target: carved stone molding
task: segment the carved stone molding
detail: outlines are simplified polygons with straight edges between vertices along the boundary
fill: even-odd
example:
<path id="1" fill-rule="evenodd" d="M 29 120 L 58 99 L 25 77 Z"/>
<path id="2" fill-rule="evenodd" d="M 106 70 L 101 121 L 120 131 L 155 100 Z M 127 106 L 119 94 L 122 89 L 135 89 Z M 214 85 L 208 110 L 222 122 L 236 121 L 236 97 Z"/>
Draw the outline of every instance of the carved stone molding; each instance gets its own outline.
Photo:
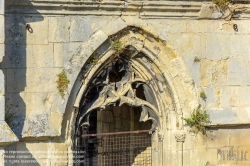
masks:
<path id="1" fill-rule="evenodd" d="M 186 133 L 182 132 L 177 132 L 174 134 L 177 142 L 184 142 L 186 137 Z"/>
<path id="2" fill-rule="evenodd" d="M 66 1 L 60 0 L 50 0 L 52 1 L 36 0 L 24 1 L 8 0 L 6 3 L 6 13 L 28 14 L 65 15 L 84 15 L 113 16 L 138 16 L 141 18 L 174 18 L 215 19 L 220 19 L 225 17 L 224 13 L 220 11 L 211 11 L 209 10 L 215 6 L 212 2 L 204 2 L 203 0 L 195 1 L 174 1 L 170 0 L 166 1 L 135 1 L 131 0 L 125 1 L 100 1 L 96 0 L 88 1 L 80 1 L 70 0 Z M 241 1 L 234 1 L 235 4 L 229 7 L 237 12 L 237 19 L 244 19 L 249 18 L 249 4 L 241 4 Z"/>
<path id="3" fill-rule="evenodd" d="M 164 135 L 163 131 L 159 131 L 158 133 L 158 137 L 160 141 L 163 141 L 164 137 Z"/>

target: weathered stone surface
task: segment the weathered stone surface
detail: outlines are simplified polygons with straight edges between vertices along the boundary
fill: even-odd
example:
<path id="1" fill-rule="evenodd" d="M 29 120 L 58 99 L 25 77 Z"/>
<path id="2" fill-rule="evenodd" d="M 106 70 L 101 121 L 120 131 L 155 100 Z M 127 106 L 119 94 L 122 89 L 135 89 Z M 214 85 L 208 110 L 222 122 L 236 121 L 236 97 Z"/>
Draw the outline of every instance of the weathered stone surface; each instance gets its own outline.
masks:
<path id="1" fill-rule="evenodd" d="M 28 58 L 30 62 L 30 59 L 33 58 L 33 50 L 32 45 L 17 45 L 7 44 L 9 45 L 5 45 L 6 56 L 4 58 L 2 63 L 0 64 L 1 68 L 25 68 L 27 64 Z M 33 65 L 34 61 L 33 62 L 31 61 L 29 65 Z"/>
<path id="2" fill-rule="evenodd" d="M 41 16 L 32 17 L 28 17 L 17 15 L 19 16 L 6 16 L 6 20 L 5 24 L 6 34 L 5 38 L 6 43 L 11 44 L 48 44 L 48 18 L 41 17 Z M 26 30 L 26 24 L 30 24 L 31 29 L 30 32 Z"/>
<path id="3" fill-rule="evenodd" d="M 0 79 L 2 83 L 0 85 L 0 96 L 6 95 L 5 94 L 5 83 L 4 82 L 5 78 L 3 70 L 0 70 Z"/>
<path id="4" fill-rule="evenodd" d="M 208 112 L 210 116 L 211 124 L 215 125 L 220 124 L 226 124 L 224 125 L 228 124 L 241 123 L 240 119 L 237 116 L 237 112 L 235 112 L 232 108 L 228 107 L 229 108 L 217 109 L 219 110 L 208 109 Z"/>
<path id="5" fill-rule="evenodd" d="M 187 21 L 187 30 L 185 30 L 189 33 L 206 33 L 206 32 L 208 33 L 219 32 L 221 31 L 220 27 L 220 23 L 223 21 L 207 20 L 195 20 L 191 21 Z"/>
<path id="6" fill-rule="evenodd" d="M 5 55 L 5 45 L 4 44 L 0 44 L 0 62 L 2 62 Z M 1 65 L 0 65 L 1 66 Z M 1 67 L 0 67 L 1 68 Z"/>
<path id="7" fill-rule="evenodd" d="M 222 88 L 221 99 L 221 107 L 237 107 L 238 103 L 239 94 L 238 93 L 238 87 L 236 86 L 227 86 Z"/>
<path id="8" fill-rule="evenodd" d="M 102 31 L 108 36 L 112 35 L 118 32 L 126 27 L 127 27 L 126 21 L 125 23 L 121 18 L 119 18 L 113 21 L 110 21 L 103 29 L 102 27 Z"/>
<path id="9" fill-rule="evenodd" d="M 5 152 L 4 147 L 0 147 L 0 166 L 4 166 L 4 154 Z"/>
<path id="10" fill-rule="evenodd" d="M 249 66 L 250 61 L 249 58 L 237 57 L 233 58 L 232 57 L 229 61 L 228 68 L 228 85 L 250 85 L 250 64 Z"/>
<path id="11" fill-rule="evenodd" d="M 4 14 L 4 5 L 5 7 L 4 3 L 5 4 L 4 1 L 5 0 L 0 0 L 0 14 Z"/>
<path id="12" fill-rule="evenodd" d="M 248 86 L 241 86 L 243 87 L 238 87 L 238 95 L 239 101 L 238 106 L 247 107 L 249 107 L 250 100 L 249 96 L 250 92 L 250 87 Z"/>
<path id="13" fill-rule="evenodd" d="M 211 85 L 216 86 L 227 85 L 228 65 L 228 61 L 226 60 L 216 61 L 205 59 L 201 59 L 200 64 L 200 76 L 201 86 L 209 86 Z"/>
<path id="14" fill-rule="evenodd" d="M 51 116 L 50 121 L 51 119 L 51 125 L 52 125 L 54 130 L 56 130 L 56 131 L 58 134 L 58 136 L 60 132 L 61 133 L 62 122 L 63 118 L 63 114 L 61 113 L 55 112 L 55 110 L 51 112 Z"/>
<path id="15" fill-rule="evenodd" d="M 0 44 L 4 43 L 5 36 L 4 38 L 5 34 L 5 28 L 4 28 L 5 26 L 4 21 L 5 23 L 4 19 L 4 16 L 0 14 L 0 40 Z M 1 0 L 0 2 L 0 12 L 1 14 Z"/>
<path id="16" fill-rule="evenodd" d="M 230 9 L 228 8 L 223 8 L 223 10 L 218 6 L 214 4 L 210 4 L 212 3 L 208 4 L 202 4 L 201 9 L 199 15 L 199 19 L 218 19 L 222 18 L 226 19 L 230 19 L 232 14 L 231 13 Z"/>
<path id="17" fill-rule="evenodd" d="M 250 44 L 250 35 L 231 35 L 230 39 L 231 45 L 231 52 L 232 56 L 242 56 L 247 58 L 248 59 L 249 59 L 250 53 L 250 48 L 248 47 Z"/>
<path id="18" fill-rule="evenodd" d="M 66 17 L 50 17 L 49 20 L 49 42 L 69 42 L 70 40 L 70 18 Z"/>
<path id="19" fill-rule="evenodd" d="M 0 146 L 4 146 L 18 141 L 18 139 L 14 133 L 12 131 L 5 121 L 0 121 Z"/>
<path id="20" fill-rule="evenodd" d="M 206 87 L 203 89 L 206 95 L 205 103 L 206 101 L 206 107 L 210 108 L 216 106 L 216 102 L 215 89 L 213 86 L 209 86 L 207 87 Z M 203 100 L 202 98 L 201 100 Z"/>
<path id="21" fill-rule="evenodd" d="M 180 21 L 168 19 L 164 20 L 166 19 L 161 20 L 163 19 L 157 20 L 158 19 L 154 20 L 147 20 L 147 22 L 143 23 L 147 25 L 148 24 L 154 27 L 158 33 L 163 39 L 167 38 L 168 33 L 169 34 L 176 33 L 183 33 L 187 32 L 187 22 L 189 21 L 183 20 L 178 20 Z"/>
<path id="22" fill-rule="evenodd" d="M 7 72 L 8 77 L 7 78 L 7 82 L 5 82 L 9 85 L 7 88 L 7 92 L 20 92 L 25 90 L 27 92 L 52 92 L 57 91 L 56 84 L 57 76 L 59 72 L 58 69 L 48 68 L 39 68 L 35 70 L 17 69 L 8 69 Z M 17 85 L 17 81 L 18 79 L 18 83 Z"/>
<path id="23" fill-rule="evenodd" d="M 45 45 L 38 45 L 40 44 L 34 45 L 14 45 L 8 44 L 10 45 L 6 45 L 6 56 L 3 61 L 1 65 L 2 68 L 27 68 L 25 67 L 32 68 L 36 67 L 38 68 L 53 67 L 53 44 Z"/>
<path id="24" fill-rule="evenodd" d="M 76 68 L 70 71 L 76 72 L 74 73 L 75 77 L 79 74 L 78 72 L 80 68 L 82 68 L 83 65 L 89 57 L 101 44 L 108 39 L 108 36 L 102 31 L 97 31 L 96 33 L 91 36 L 88 40 L 81 45 L 76 53 L 70 58 L 69 63 L 65 65 L 66 70 L 67 69 L 70 69 L 72 65 Z"/>
<path id="25" fill-rule="evenodd" d="M 50 115 L 47 113 L 33 113 L 32 116 L 31 116 L 24 121 L 24 125 L 22 129 L 22 136 L 23 138 L 28 137 L 46 137 L 57 136 L 58 134 L 53 129 L 53 127 L 50 122 Z"/>
<path id="26" fill-rule="evenodd" d="M 54 46 L 54 67 L 63 67 L 69 60 L 74 54 L 75 53 L 76 53 L 79 47 L 82 43 L 80 42 L 73 42 L 69 43 L 55 43 Z"/>
<path id="27" fill-rule="evenodd" d="M 230 130 L 226 129 L 214 129 L 216 130 L 211 129 L 209 133 L 208 131 L 208 138 L 206 140 L 207 148 L 215 148 L 229 146 L 230 144 Z"/>
<path id="28" fill-rule="evenodd" d="M 26 17 L 22 18 L 24 19 L 25 26 L 28 24 L 30 24 L 31 30 L 31 32 L 26 30 L 26 28 L 24 27 L 21 27 L 25 29 L 26 37 L 26 43 L 29 44 L 48 44 L 48 40 L 49 32 L 48 27 L 49 29 L 49 19 L 45 17 L 39 16 L 35 17 Z"/>
<path id="29" fill-rule="evenodd" d="M 23 0 L 19 1 L 9 0 L 7 10 L 10 14 L 6 15 L 6 46 L 0 44 L 0 50 L 5 50 L 6 54 L 0 67 L 6 71 L 6 104 L 12 113 L 14 114 L 11 127 L 18 137 L 37 139 L 41 137 L 56 137 L 52 141 L 65 141 L 58 138 L 62 130 L 70 138 L 61 144 L 49 142 L 20 143 L 10 150 L 24 150 L 35 151 L 39 149 L 47 151 L 46 155 L 53 150 L 60 150 L 64 151 L 71 146 L 71 134 L 68 128 L 74 128 L 74 118 L 70 116 L 63 120 L 64 113 L 74 114 L 73 104 L 83 80 L 81 72 L 85 63 L 93 52 L 98 49 L 97 54 L 104 54 L 109 48 L 108 36 L 128 26 L 135 26 L 143 29 L 138 32 L 133 33 L 132 37 L 122 36 L 139 50 L 145 46 L 148 50 L 148 54 L 152 55 L 153 62 L 159 62 L 159 66 L 145 64 L 151 69 L 140 71 L 151 79 L 150 72 L 154 71 L 155 79 L 162 83 L 157 88 L 163 89 L 164 93 L 158 96 L 159 101 L 164 99 L 170 103 L 162 105 L 161 120 L 164 124 L 163 128 L 169 131 L 183 127 L 181 116 L 187 117 L 192 109 L 199 104 L 203 104 L 210 114 L 213 125 L 234 125 L 248 123 L 250 118 L 249 83 L 249 47 L 249 20 L 234 20 L 226 22 L 225 20 L 211 20 L 175 19 L 176 17 L 189 18 L 197 17 L 198 10 L 203 2 L 186 2 L 182 1 L 158 2 L 133 2 L 100 2 L 54 1 L 29 1 Z M 218 161 L 218 150 L 223 146 L 227 147 L 234 146 L 243 150 L 248 150 L 249 141 L 247 143 L 248 127 L 239 126 L 225 129 L 214 128 L 207 139 L 188 133 L 183 146 L 184 165 L 191 166 L 228 164 L 230 161 Z M 182 161 L 182 146 L 176 143 L 174 135 L 169 134 L 164 130 L 164 138 L 160 144 L 153 142 L 154 157 L 161 156 L 168 166 L 176 165 Z M 57 74 L 65 70 L 70 81 L 64 100 L 60 96 L 57 89 Z M 216 10 L 212 11 L 202 10 L 200 14 L 213 19 L 221 17 L 221 13 Z M 207 96 L 206 102 L 198 102 L 200 88 L 204 90 Z M 49 158 L 49 166 L 52 158 L 46 157 L 39 159 L 39 155 L 33 154 L 39 163 Z M 32 26 L 33 33 L 28 32 L 25 27 L 27 22 Z M 14 10 L 18 13 L 28 13 L 33 11 L 32 15 L 13 14 Z M 233 28 L 233 24 L 238 24 L 238 33 Z M 0 112 L 0 120 L 4 119 L 3 114 L 4 108 Z M 195 56 L 199 58 L 200 62 L 194 63 Z M 0 96 L 0 102 L 4 103 L 4 98 Z M 116 13 L 122 13 L 122 20 Z M 0 85 L 0 95 L 4 87 Z M 142 37 L 138 40 L 131 37 L 137 38 L 140 34 Z M 248 164 L 244 161 L 239 161 L 238 165 L 243 163 Z M 117 121 L 117 125 L 121 125 L 121 121 Z M 10 3 L 18 4 L 12 7 Z M 164 163 L 160 158 L 158 163 Z M 56 11 L 53 16 L 48 15 Z M 39 12 L 47 14 L 41 16 Z M 105 16 L 96 16 L 104 13 Z M 114 6 L 118 7 L 112 12 Z M 171 99 L 175 99 L 172 104 Z M 161 70 L 163 74 L 157 71 Z M 34 10 L 38 6 L 38 10 Z"/>
<path id="30" fill-rule="evenodd" d="M 48 68 L 53 67 L 53 45 L 51 44 L 47 45 L 35 45 L 31 48 L 33 48 L 32 53 L 33 53 L 32 56 L 28 57 L 27 58 L 27 67 L 35 67 Z"/>
<path id="31" fill-rule="evenodd" d="M 95 32 L 101 28 L 108 25 L 110 21 L 113 21 L 111 17 L 102 18 L 98 17 L 71 17 L 70 24 L 70 40 L 71 42 L 86 41 L 88 37 L 89 37 Z M 114 26 L 117 27 L 117 26 L 118 25 Z M 114 28 L 113 26 L 112 28 Z"/>
<path id="32" fill-rule="evenodd" d="M 5 97 L 4 96 L 0 96 L 0 121 L 5 121 Z"/>
<path id="33" fill-rule="evenodd" d="M 207 40 L 202 42 L 206 42 L 206 48 L 204 54 L 205 58 L 212 60 L 217 60 L 228 59 L 230 56 L 231 45 L 230 44 L 230 35 L 224 34 L 207 34 L 206 39 Z"/>

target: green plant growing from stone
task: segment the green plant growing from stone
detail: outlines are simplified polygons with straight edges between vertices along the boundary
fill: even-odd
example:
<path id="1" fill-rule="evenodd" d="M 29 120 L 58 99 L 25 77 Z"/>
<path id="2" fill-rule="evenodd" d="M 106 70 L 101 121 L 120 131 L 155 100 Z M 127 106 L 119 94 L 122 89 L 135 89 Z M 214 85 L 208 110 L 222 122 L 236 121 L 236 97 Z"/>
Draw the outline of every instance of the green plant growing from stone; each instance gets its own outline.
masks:
<path id="1" fill-rule="evenodd" d="M 67 77 L 66 73 L 65 72 L 64 70 L 63 72 L 59 73 L 58 76 L 57 84 L 57 88 L 62 98 L 64 98 L 65 92 L 67 88 L 70 81 L 69 80 Z"/>
<path id="2" fill-rule="evenodd" d="M 191 112 L 190 118 L 183 118 L 183 119 L 187 124 L 188 125 L 193 128 L 193 129 L 190 131 L 195 133 L 199 132 L 202 132 L 204 135 L 206 132 L 206 127 L 205 125 L 209 123 L 210 123 L 210 117 L 206 110 L 204 110 L 199 107 L 195 109 Z"/>
<path id="3" fill-rule="evenodd" d="M 234 1 L 232 0 L 213 0 L 211 1 L 220 7 L 228 6 L 230 2 Z"/>
<path id="4" fill-rule="evenodd" d="M 93 53 L 93 54 L 89 59 L 87 63 L 90 64 L 94 65 L 97 64 L 97 63 L 99 59 L 100 55 L 96 53 Z"/>
<path id="5" fill-rule="evenodd" d="M 207 97 L 204 91 L 202 91 L 200 92 L 200 96 L 204 101 Z"/>
<path id="6" fill-rule="evenodd" d="M 197 63 L 201 61 L 200 60 L 197 56 L 195 56 L 193 61 L 195 62 L 193 63 Z"/>
<path id="7" fill-rule="evenodd" d="M 119 39 L 116 39 L 112 41 L 111 39 L 111 46 L 113 49 L 119 53 L 120 52 L 123 50 L 122 43 Z"/>

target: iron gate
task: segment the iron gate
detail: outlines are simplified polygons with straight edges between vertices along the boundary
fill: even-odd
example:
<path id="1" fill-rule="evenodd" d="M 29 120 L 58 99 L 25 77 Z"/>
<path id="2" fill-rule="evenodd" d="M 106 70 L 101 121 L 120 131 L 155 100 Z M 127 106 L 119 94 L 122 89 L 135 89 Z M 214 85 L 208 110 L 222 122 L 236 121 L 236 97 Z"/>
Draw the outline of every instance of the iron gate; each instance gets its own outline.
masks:
<path id="1" fill-rule="evenodd" d="M 84 154 L 82 166 L 141 166 L 151 166 L 151 134 L 149 134 L 150 130 L 143 130 L 141 131 L 136 131 L 122 132 L 110 133 L 92 134 L 88 134 L 82 135 L 82 147 Z"/>

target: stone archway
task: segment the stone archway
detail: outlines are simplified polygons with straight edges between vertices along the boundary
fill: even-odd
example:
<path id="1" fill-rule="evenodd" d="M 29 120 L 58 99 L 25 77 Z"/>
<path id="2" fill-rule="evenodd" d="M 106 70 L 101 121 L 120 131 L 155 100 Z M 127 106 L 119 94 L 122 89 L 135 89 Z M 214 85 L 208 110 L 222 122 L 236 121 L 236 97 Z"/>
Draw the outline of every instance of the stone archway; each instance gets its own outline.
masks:
<path id="1" fill-rule="evenodd" d="M 69 77 L 74 77 L 77 75 L 72 75 L 72 70 L 80 68 L 79 62 L 81 61 L 86 64 L 81 69 L 78 76 L 78 81 L 82 84 L 77 84 L 78 88 L 74 87 L 74 94 L 77 90 L 76 98 L 74 103 L 75 111 L 76 124 L 83 125 L 88 123 L 87 112 L 80 114 L 84 97 L 88 92 L 89 87 L 93 81 L 93 76 L 100 74 L 104 66 L 108 66 L 107 63 L 115 59 L 119 59 L 121 53 L 127 60 L 128 66 L 132 67 L 136 72 L 140 79 L 139 83 L 149 87 L 150 88 L 155 99 L 154 104 L 156 104 L 155 108 L 149 106 L 151 113 L 147 118 L 158 123 L 154 123 L 153 127 L 156 131 L 153 136 L 154 142 L 152 148 L 154 152 L 152 157 L 156 159 L 157 165 L 161 165 L 164 163 L 176 164 L 181 165 L 181 154 L 176 158 L 172 158 L 173 151 L 183 151 L 178 147 L 181 147 L 177 141 L 180 136 L 179 131 L 184 129 L 182 123 L 182 119 L 183 114 L 188 114 L 190 110 L 196 106 L 197 102 L 197 97 L 193 81 L 187 72 L 186 67 L 182 61 L 182 58 L 165 42 L 140 28 L 128 26 L 117 33 L 106 38 L 100 42 L 99 39 L 105 37 L 103 31 L 99 31 L 91 37 L 87 43 L 83 44 L 75 55 L 71 59 L 66 69 L 68 68 Z M 114 103 L 126 100 L 128 96 L 119 94 L 112 93 L 111 91 L 105 91 L 104 94 L 108 94 L 114 98 L 117 97 L 117 99 L 109 103 Z M 114 49 L 110 41 L 114 41 L 118 39 L 122 44 L 122 51 Z M 108 105 L 103 98 L 96 109 L 102 109 L 104 105 Z M 86 46 L 93 42 L 97 42 L 99 47 L 89 47 L 87 50 Z M 89 63 L 92 58 L 98 56 L 97 61 L 93 63 Z M 96 110 L 91 105 L 86 111 Z M 134 104 L 137 102 L 129 102 L 129 99 L 126 104 Z M 128 83 L 125 83 L 131 87 L 132 82 Z M 112 85 L 108 87 L 112 90 Z M 132 92 L 129 97 L 133 96 Z M 139 103 L 140 106 L 145 104 Z M 154 118 L 150 118 L 151 114 Z"/>

